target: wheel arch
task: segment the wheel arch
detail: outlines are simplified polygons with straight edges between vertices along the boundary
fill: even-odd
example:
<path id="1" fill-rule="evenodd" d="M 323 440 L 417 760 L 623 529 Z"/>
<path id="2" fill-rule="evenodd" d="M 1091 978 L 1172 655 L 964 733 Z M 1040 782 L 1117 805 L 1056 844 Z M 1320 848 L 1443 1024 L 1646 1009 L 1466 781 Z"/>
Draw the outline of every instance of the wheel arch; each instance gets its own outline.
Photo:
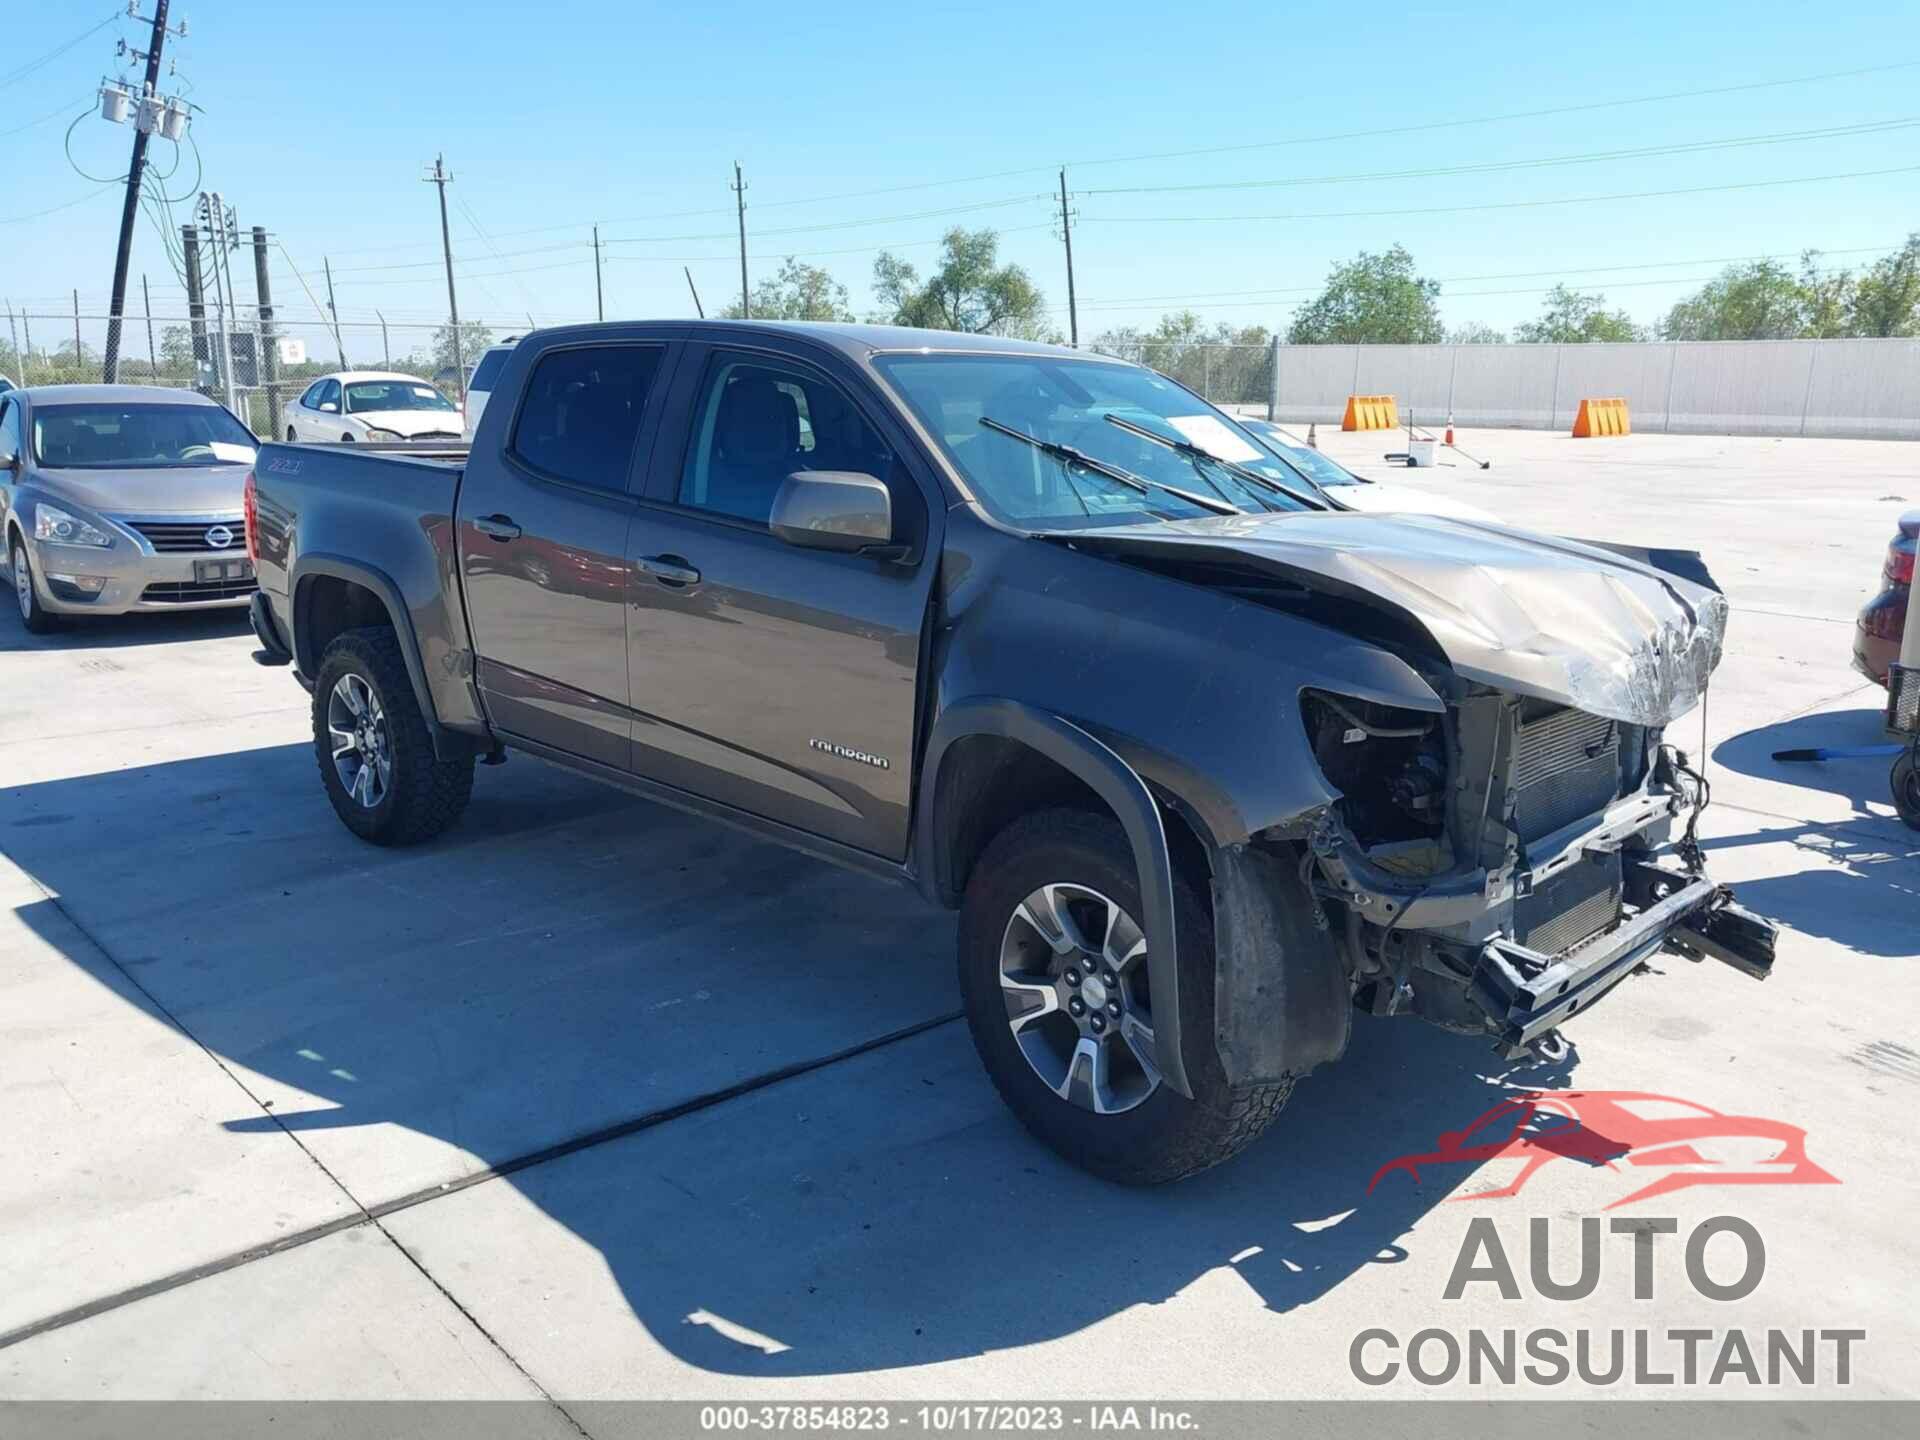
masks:
<path id="1" fill-rule="evenodd" d="M 949 705 L 936 720 L 925 752 L 918 794 L 915 846 L 923 889 L 939 904 L 955 906 L 980 848 L 1014 815 L 1032 810 L 1035 804 L 1091 798 L 1116 818 L 1125 832 L 1135 860 L 1149 953 L 1178 954 L 1173 887 L 1175 848 L 1197 843 L 1191 835 L 1170 840 L 1160 805 L 1138 773 L 1109 746 L 1069 720 L 1010 699 L 977 698 Z M 1162 1078 L 1181 1095 L 1193 1098 L 1183 1053 L 1177 966 L 1167 966 L 1168 976 L 1155 978 L 1156 1004 L 1170 1010 L 1169 1022 L 1155 1026 Z"/>
<path id="2" fill-rule="evenodd" d="M 397 584 L 383 571 L 359 561 L 324 553 L 301 556 L 288 579 L 292 618 L 289 639 L 300 674 L 315 675 L 326 648 L 340 634 L 351 629 L 381 626 L 394 632 L 413 690 L 432 739 L 436 758 L 448 761 L 473 754 L 475 747 L 470 737 L 451 730 L 440 721 L 408 610 Z"/>

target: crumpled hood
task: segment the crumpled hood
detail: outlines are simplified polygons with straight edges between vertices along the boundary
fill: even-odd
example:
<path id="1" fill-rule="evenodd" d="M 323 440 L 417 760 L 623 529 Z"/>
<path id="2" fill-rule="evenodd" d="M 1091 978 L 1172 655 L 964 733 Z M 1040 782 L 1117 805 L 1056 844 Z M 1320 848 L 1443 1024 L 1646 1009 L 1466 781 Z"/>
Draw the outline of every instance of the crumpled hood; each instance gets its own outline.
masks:
<path id="1" fill-rule="evenodd" d="M 98 514 L 113 516 L 159 517 L 165 515 L 240 515 L 248 464 L 139 468 L 52 468 L 37 470 L 34 478 L 42 496 L 57 506 L 63 500 Z"/>
<path id="2" fill-rule="evenodd" d="M 1424 628 L 1460 676 L 1512 693 L 1542 698 L 1631 724 L 1662 726 L 1694 707 L 1719 661 L 1728 613 L 1725 597 L 1708 587 L 1586 544 L 1438 516 L 1319 512 L 1289 515 L 1233 516 L 1053 533 L 1052 537 L 1094 553 L 1237 561 L 1327 593 L 1366 599 L 1397 609 Z"/>
<path id="3" fill-rule="evenodd" d="M 444 411 L 408 409 L 404 410 L 354 412 L 352 418 L 378 428 L 390 430 L 408 439 L 427 434 L 459 436 L 462 430 L 462 417 L 458 410 Z"/>

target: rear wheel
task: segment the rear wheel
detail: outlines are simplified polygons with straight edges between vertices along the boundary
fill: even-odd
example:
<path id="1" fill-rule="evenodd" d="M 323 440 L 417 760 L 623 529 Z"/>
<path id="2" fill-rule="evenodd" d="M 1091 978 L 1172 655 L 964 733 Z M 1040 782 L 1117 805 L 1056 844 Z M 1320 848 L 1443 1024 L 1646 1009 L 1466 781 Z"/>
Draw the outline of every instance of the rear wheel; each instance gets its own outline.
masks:
<path id="1" fill-rule="evenodd" d="M 1123 829 L 1111 817 L 1060 809 L 1020 819 L 995 838 L 972 869 L 960 924 L 960 983 L 976 1051 L 1004 1100 L 1033 1133 L 1071 1161 L 1103 1177 L 1125 1183 L 1150 1184 L 1178 1179 L 1231 1157 L 1265 1131 L 1290 1093 L 1291 1084 L 1228 1086 L 1213 1041 L 1214 958 L 1210 910 L 1183 877 L 1175 877 L 1177 956 L 1150 955 L 1139 918 L 1143 914 L 1134 860 Z M 1189 1100 L 1165 1083 L 1158 1066 L 1157 1026 L 1170 1020 L 1154 1013 L 1152 976 L 1179 964 L 1184 1055 L 1195 1098 Z"/>
<path id="2" fill-rule="evenodd" d="M 12 545 L 11 569 L 16 599 L 23 625 L 29 633 L 46 634 L 58 628 L 59 618 L 45 609 L 39 599 L 33 577 L 30 560 L 25 543 L 17 540 Z"/>
<path id="3" fill-rule="evenodd" d="M 343 633 L 326 649 L 314 684 L 312 718 L 316 758 L 330 802 L 345 825 L 364 839 L 383 845 L 412 845 L 441 833 L 459 817 L 470 799 L 475 761 L 470 757 L 445 762 L 435 757 L 432 738 L 411 684 L 397 638 L 389 628 L 366 628 Z"/>
<path id="4" fill-rule="evenodd" d="M 1920 830 L 1920 761 L 1916 761 L 1916 748 L 1910 746 L 1894 763 L 1891 773 L 1891 788 L 1897 812 L 1909 827 Z"/>

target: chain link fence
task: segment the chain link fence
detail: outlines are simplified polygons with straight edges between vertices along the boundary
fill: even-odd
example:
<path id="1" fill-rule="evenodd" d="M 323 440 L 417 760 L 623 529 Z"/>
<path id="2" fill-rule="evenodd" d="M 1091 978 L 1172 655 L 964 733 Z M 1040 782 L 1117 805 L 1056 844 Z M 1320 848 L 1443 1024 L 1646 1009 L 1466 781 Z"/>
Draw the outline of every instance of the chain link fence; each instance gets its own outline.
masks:
<path id="1" fill-rule="evenodd" d="M 326 321 L 275 316 L 251 305 L 236 305 L 226 316 L 211 304 L 204 315 L 123 315 L 117 383 L 192 389 L 225 403 L 259 436 L 284 434 L 281 412 L 318 377 L 345 369 L 389 371 L 419 377 L 458 402 L 465 378 L 454 368 L 449 328 L 432 322 Z M 0 373 L 17 385 L 98 384 L 103 376 L 102 352 L 111 318 L 105 314 L 11 311 L 0 334 Z M 460 345 L 462 368 L 469 374 L 487 345 L 527 328 L 464 320 Z"/>
<path id="2" fill-rule="evenodd" d="M 1236 413 L 1266 417 L 1271 398 L 1273 352 L 1271 346 L 1243 346 L 1216 344 L 1148 341 L 1134 344 L 1108 346 L 1096 343 L 1091 349 L 1150 367 L 1196 392 L 1215 406 Z"/>

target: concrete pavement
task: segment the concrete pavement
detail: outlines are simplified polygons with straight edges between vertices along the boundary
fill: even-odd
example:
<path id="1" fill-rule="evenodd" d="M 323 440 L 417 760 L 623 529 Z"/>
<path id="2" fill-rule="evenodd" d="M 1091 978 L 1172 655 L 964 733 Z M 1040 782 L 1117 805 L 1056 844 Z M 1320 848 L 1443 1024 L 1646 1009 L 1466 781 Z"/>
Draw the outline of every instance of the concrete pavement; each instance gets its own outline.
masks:
<path id="1" fill-rule="evenodd" d="M 1693 1326 L 1866 1328 L 1849 1387 L 1822 1370 L 1818 1394 L 1920 1394 L 1910 1293 L 1920 1271 L 1909 1215 L 1920 1076 L 1912 963 L 1920 952 L 1920 848 L 1887 804 L 1883 763 L 1774 766 L 1775 747 L 1874 739 L 1877 695 L 1845 666 L 1851 623 L 1903 505 L 1920 502 L 1920 444 L 1657 437 L 1587 442 L 1506 431 L 1459 437 L 1495 468 L 1390 472 L 1558 534 L 1701 547 L 1737 612 L 1707 720 L 1716 803 L 1706 837 L 1717 874 L 1791 928 L 1768 984 L 1666 956 L 1570 1031 L 1577 1052 L 1558 1068 L 1513 1070 L 1479 1044 L 1401 1020 L 1359 1022 L 1349 1056 L 1303 1083 L 1273 1132 L 1238 1161 L 1175 1188 L 1133 1193 L 1090 1181 L 1030 1141 L 998 1103 L 955 1022 L 951 919 L 898 892 L 522 760 L 481 773 L 472 810 L 446 839 L 414 852 L 373 851 L 338 826 L 314 777 L 303 695 L 283 673 L 253 667 L 243 625 L 222 617 L 116 621 L 41 640 L 0 619 L 0 1338 L 0 1397 L 1321 1396 L 1433 1394 L 1405 1378 L 1376 1390 L 1353 1377 L 1348 1347 L 1362 1329 Z M 1463 1129 L 1517 1086 L 1644 1091 L 1805 1129 L 1808 1156 L 1839 1185 L 1698 1186 L 1617 1212 L 1698 1221 L 1732 1212 L 1765 1236 L 1765 1283 L 1739 1303 L 1694 1294 L 1673 1255 L 1654 1303 L 1634 1301 L 1624 1245 L 1587 1302 L 1441 1296 L 1474 1214 L 1493 1216 L 1524 1277 L 1529 1218 L 1554 1226 L 1557 1274 L 1573 1271 L 1579 1224 L 1641 1182 L 1613 1167 L 1549 1164 L 1513 1200 L 1452 1201 L 1510 1176 L 1453 1165 L 1367 1187 L 1380 1165 Z M 1329 452 L 1381 477 L 1392 436 L 1321 436 Z"/>

